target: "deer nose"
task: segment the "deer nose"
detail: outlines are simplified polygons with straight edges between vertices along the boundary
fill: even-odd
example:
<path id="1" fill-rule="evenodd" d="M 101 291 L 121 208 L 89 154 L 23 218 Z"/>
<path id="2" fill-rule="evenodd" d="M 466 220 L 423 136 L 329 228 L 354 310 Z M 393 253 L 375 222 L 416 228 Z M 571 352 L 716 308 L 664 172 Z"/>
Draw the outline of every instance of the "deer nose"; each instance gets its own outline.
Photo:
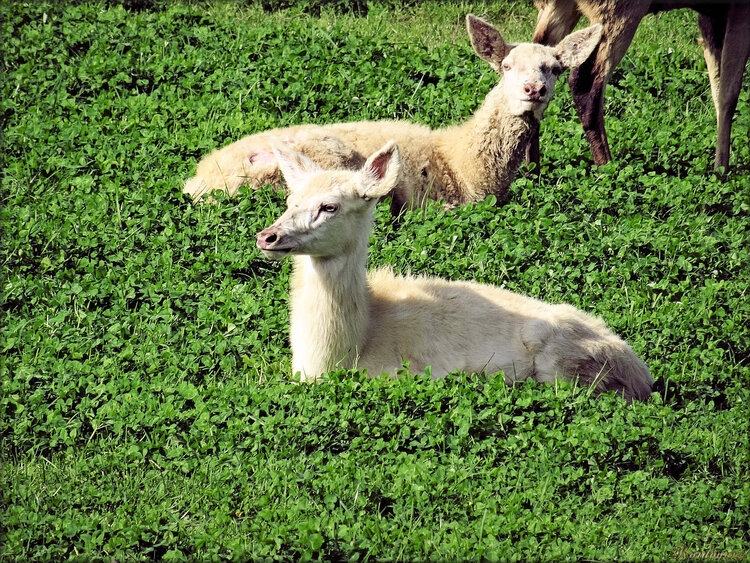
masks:
<path id="1" fill-rule="evenodd" d="M 524 93 L 531 98 L 540 98 L 545 96 L 547 91 L 547 87 L 541 82 L 526 82 L 524 85 Z"/>
<path id="2" fill-rule="evenodd" d="M 278 240 L 278 236 L 277 231 L 275 227 L 270 227 L 260 232 L 256 235 L 258 248 L 262 249 L 266 249 L 273 245 Z"/>

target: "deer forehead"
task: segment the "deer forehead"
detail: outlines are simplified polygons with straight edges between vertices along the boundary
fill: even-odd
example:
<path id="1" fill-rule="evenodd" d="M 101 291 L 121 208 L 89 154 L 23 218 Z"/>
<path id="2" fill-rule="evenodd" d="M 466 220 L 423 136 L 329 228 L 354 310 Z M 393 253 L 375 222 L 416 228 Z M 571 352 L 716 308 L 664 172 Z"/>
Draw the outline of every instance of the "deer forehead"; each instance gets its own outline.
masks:
<path id="1" fill-rule="evenodd" d="M 340 203 L 348 199 L 357 197 L 354 185 L 354 173 L 345 171 L 327 171 L 310 176 L 304 186 L 293 191 L 287 199 L 288 207 L 301 207 L 314 206 L 324 203 Z"/>
<path id="2" fill-rule="evenodd" d="M 551 68 L 556 66 L 560 66 L 560 62 L 554 54 L 553 49 L 549 47 L 541 45 L 528 43 L 522 43 L 513 48 L 504 60 L 514 68 L 524 68 L 530 70 L 546 67 Z"/>

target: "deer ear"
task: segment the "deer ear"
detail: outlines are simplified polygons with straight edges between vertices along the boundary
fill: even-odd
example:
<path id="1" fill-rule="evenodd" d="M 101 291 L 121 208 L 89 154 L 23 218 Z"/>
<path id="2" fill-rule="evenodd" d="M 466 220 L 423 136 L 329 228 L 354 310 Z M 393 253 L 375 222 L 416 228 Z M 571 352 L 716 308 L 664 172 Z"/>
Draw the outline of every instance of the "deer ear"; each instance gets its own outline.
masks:
<path id="1" fill-rule="evenodd" d="M 569 68 L 576 67 L 582 64 L 590 56 L 601 40 L 603 27 L 601 24 L 596 24 L 587 28 L 570 34 L 560 41 L 554 49 L 554 54 L 564 67 Z"/>
<path id="2" fill-rule="evenodd" d="M 466 20 L 467 30 L 469 34 L 472 46 L 479 57 L 486 61 L 498 72 L 502 61 L 514 46 L 506 43 L 497 29 L 486 21 L 471 14 L 468 14 Z"/>
<path id="3" fill-rule="evenodd" d="M 370 156 L 358 174 L 357 183 L 357 188 L 360 196 L 366 199 L 380 198 L 386 196 L 396 185 L 400 178 L 402 166 L 402 158 L 398 146 L 394 140 L 390 140 L 379 150 Z"/>
<path id="4" fill-rule="evenodd" d="M 289 191 L 293 191 L 305 185 L 309 176 L 324 171 L 321 167 L 306 156 L 287 147 L 284 143 L 279 140 L 274 139 L 270 143 L 274 156 L 288 187 Z"/>

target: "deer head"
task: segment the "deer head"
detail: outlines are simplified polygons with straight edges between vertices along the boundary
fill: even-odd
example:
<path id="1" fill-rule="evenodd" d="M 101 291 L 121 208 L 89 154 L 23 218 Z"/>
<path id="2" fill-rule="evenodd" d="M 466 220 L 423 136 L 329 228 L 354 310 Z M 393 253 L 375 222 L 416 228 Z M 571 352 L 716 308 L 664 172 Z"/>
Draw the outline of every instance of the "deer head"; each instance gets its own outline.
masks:
<path id="1" fill-rule="evenodd" d="M 306 157 L 281 145 L 274 147 L 274 152 L 290 193 L 287 199 L 287 209 L 275 223 L 257 234 L 257 245 L 267 258 L 279 260 L 289 254 L 308 255 L 319 258 L 334 257 L 348 252 L 363 241 L 366 246 L 369 236 L 373 209 L 378 200 L 388 194 L 398 182 L 402 166 L 402 160 L 396 141 L 390 141 L 370 157 L 359 171 L 335 170 L 326 171 Z"/>
<path id="2" fill-rule="evenodd" d="M 555 84 L 561 73 L 568 68 L 578 66 L 586 60 L 596 47 L 601 37 L 602 26 L 597 24 L 569 35 L 554 47 L 549 47 L 531 43 L 507 44 L 498 31 L 492 25 L 470 13 L 467 17 L 467 28 L 474 51 L 503 77 L 500 87 L 504 93 L 510 110 L 514 115 L 521 115 L 530 111 L 540 120 L 552 97 Z"/>

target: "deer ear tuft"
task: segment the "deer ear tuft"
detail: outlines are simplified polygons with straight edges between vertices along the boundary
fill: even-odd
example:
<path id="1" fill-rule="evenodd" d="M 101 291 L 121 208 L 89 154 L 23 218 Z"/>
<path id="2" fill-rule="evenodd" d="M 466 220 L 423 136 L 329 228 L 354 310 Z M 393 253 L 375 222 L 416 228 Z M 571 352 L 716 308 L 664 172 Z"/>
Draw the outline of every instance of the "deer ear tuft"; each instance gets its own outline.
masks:
<path id="1" fill-rule="evenodd" d="M 596 24 L 589 27 L 570 34 L 561 40 L 554 49 L 554 53 L 557 58 L 565 68 L 571 68 L 579 66 L 589 58 L 601 40 L 603 27 L 601 24 Z"/>
<path id="2" fill-rule="evenodd" d="M 466 20 L 467 30 L 469 34 L 472 46 L 479 57 L 486 61 L 495 69 L 499 69 L 503 60 L 514 46 L 506 43 L 497 29 L 486 21 L 471 14 L 468 14 Z"/>
<path id="3" fill-rule="evenodd" d="M 294 191 L 307 183 L 308 177 L 323 171 L 320 166 L 304 155 L 287 147 L 282 141 L 275 139 L 270 142 L 273 154 L 290 191 Z"/>

